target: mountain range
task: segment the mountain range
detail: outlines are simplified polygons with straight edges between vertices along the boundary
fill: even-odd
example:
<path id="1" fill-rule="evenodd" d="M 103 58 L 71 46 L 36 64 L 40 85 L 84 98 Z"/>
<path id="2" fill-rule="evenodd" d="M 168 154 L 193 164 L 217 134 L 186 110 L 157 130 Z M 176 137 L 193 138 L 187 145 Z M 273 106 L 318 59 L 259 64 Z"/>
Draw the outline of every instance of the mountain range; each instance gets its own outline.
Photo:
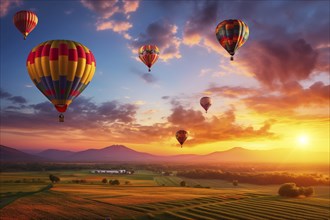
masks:
<path id="1" fill-rule="evenodd" d="M 329 163 L 329 154 L 322 152 L 312 152 L 284 149 L 260 150 L 251 150 L 239 147 L 235 147 L 225 151 L 218 151 L 205 155 L 185 154 L 166 156 L 155 155 L 134 150 L 122 145 L 114 145 L 100 149 L 92 149 L 76 152 L 62 150 L 52 149 L 45 150 L 36 154 L 29 154 L 6 146 L 0 145 L 0 162 L 7 162 L 23 161 L 40 162 L 46 161 L 51 162 L 169 162 L 192 163 L 211 163 L 234 162 L 247 162 L 260 163 L 264 162 L 275 163 L 284 163 L 289 162 L 293 163 L 306 162 L 313 162 L 317 161 L 321 163 Z"/>

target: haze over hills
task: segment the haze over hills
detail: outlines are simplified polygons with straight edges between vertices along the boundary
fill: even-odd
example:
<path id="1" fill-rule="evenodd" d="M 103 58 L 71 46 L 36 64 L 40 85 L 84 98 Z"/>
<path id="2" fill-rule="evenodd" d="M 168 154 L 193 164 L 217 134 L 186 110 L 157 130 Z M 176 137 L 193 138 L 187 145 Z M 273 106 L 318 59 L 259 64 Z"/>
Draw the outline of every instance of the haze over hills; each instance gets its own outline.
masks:
<path id="1" fill-rule="evenodd" d="M 41 152 L 36 155 L 33 155 L 25 153 L 10 147 L 0 146 L 1 161 L 41 161 L 64 162 L 145 162 L 169 162 L 192 163 L 211 163 L 234 162 L 249 162 L 258 163 L 267 162 L 271 163 L 310 162 L 329 163 L 329 156 L 327 153 L 317 152 L 311 152 L 295 150 L 285 149 L 259 150 L 251 150 L 239 147 L 237 147 L 224 151 L 219 151 L 204 155 L 185 154 L 168 156 L 163 156 L 140 152 L 131 149 L 125 146 L 119 145 L 113 145 L 100 149 L 92 149 L 76 152 L 62 150 L 50 149 Z"/>
<path id="2" fill-rule="evenodd" d="M 29 154 L 12 148 L 1 145 L 0 146 L 0 161 L 3 162 L 16 162 L 20 161 L 33 162 L 42 161 L 46 161 L 46 159 L 38 156 Z"/>

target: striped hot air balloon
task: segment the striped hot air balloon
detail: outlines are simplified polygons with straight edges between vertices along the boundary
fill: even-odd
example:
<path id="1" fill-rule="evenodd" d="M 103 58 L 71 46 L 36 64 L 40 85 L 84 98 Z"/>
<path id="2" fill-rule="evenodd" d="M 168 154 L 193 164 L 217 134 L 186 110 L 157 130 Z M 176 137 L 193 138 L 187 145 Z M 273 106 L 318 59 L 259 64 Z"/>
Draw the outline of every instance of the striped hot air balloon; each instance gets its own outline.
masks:
<path id="1" fill-rule="evenodd" d="M 150 69 L 152 65 L 156 62 L 159 56 L 159 50 L 157 46 L 153 45 L 145 45 L 141 47 L 140 46 L 139 53 L 139 57 L 144 64 L 149 68 L 148 70 L 150 73 Z"/>
<path id="2" fill-rule="evenodd" d="M 55 107 L 60 113 L 59 120 L 64 122 L 64 116 L 63 114 L 72 101 L 86 88 L 92 79 L 96 68 L 96 63 L 93 53 L 85 46 L 78 42 L 67 40 L 52 40 L 41 43 L 32 49 L 28 56 L 26 66 L 31 79 L 39 90 L 53 103 Z"/>
<path id="3" fill-rule="evenodd" d="M 216 30 L 215 29 L 216 36 L 220 44 L 231 56 L 231 60 L 233 60 L 233 57 L 237 49 L 238 49 L 245 43 L 248 38 L 249 34 L 249 29 L 248 27 L 243 21 L 235 19 L 231 19 L 229 20 L 225 20 L 221 22 L 217 25 Z"/>
<path id="4" fill-rule="evenodd" d="M 181 145 L 181 149 L 184 142 L 185 142 L 188 136 L 188 135 L 187 131 L 183 130 L 180 130 L 176 132 L 176 138 L 180 144 Z"/>
<path id="5" fill-rule="evenodd" d="M 19 31 L 23 34 L 25 40 L 28 35 L 36 26 L 38 22 L 38 18 L 36 14 L 34 12 L 25 10 L 23 10 L 16 13 L 15 14 L 13 18 L 13 20 L 14 24 Z"/>

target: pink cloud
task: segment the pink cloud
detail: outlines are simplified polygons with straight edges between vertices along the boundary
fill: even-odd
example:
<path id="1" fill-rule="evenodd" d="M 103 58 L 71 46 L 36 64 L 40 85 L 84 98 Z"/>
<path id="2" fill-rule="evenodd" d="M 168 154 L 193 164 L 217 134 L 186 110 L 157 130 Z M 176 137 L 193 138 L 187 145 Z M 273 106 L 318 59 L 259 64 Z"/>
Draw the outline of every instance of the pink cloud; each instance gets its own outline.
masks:
<path id="1" fill-rule="evenodd" d="M 111 30 L 117 33 L 121 34 L 127 39 L 131 39 L 131 36 L 126 32 L 133 26 L 130 22 L 126 21 L 117 21 L 111 20 L 113 21 L 104 21 L 97 23 L 97 31 Z"/>
<path id="2" fill-rule="evenodd" d="M 108 1 L 104 0 L 100 0 L 96 1 L 90 0 L 81 0 L 82 5 L 90 10 L 95 12 L 100 15 L 96 24 L 96 30 L 99 31 L 107 30 L 111 30 L 122 35 L 126 39 L 130 40 L 132 37 L 126 32 L 134 25 L 128 21 L 130 14 L 134 12 L 138 9 L 139 5 L 139 1 L 136 0 L 132 1 L 121 0 L 123 1 L 115 0 Z M 126 15 L 126 20 L 114 20 L 116 19 L 108 20 L 116 14 L 121 14 Z"/>
<path id="3" fill-rule="evenodd" d="M 21 0 L 1 0 L 0 3 L 0 17 L 3 17 L 7 15 L 10 9 L 21 5 L 23 4 L 23 1 Z"/>

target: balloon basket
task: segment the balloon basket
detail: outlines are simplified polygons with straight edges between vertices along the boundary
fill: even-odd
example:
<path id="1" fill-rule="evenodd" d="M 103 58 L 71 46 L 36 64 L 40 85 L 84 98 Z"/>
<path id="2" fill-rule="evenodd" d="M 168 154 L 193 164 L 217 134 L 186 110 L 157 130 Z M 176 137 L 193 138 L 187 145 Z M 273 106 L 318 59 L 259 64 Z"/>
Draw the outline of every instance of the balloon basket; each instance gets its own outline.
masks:
<path id="1" fill-rule="evenodd" d="M 64 122 L 64 116 L 65 115 L 61 114 L 59 116 L 59 122 Z"/>

